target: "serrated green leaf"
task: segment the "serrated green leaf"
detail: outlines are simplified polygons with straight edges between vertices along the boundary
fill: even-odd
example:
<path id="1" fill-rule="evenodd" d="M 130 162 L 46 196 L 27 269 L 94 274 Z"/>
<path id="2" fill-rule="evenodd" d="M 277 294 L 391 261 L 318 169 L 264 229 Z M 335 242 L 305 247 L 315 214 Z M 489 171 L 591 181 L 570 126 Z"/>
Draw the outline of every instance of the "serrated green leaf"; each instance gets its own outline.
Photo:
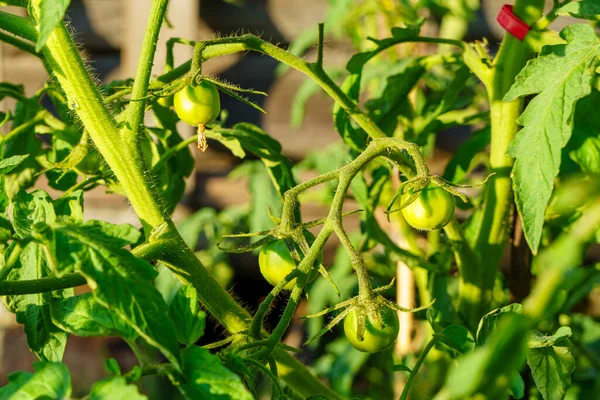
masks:
<path id="1" fill-rule="evenodd" d="M 459 325 L 449 325 L 440 332 L 433 335 L 436 340 L 461 353 L 466 353 L 472 351 L 475 346 L 475 341 L 466 327 Z"/>
<path id="2" fill-rule="evenodd" d="M 224 367 L 218 357 L 211 354 L 208 350 L 195 346 L 191 346 L 181 352 L 182 366 L 182 372 L 187 381 L 178 386 L 180 390 L 187 398 L 192 399 L 215 398 L 226 400 L 252 400 L 253 396 L 244 385 L 240 377 Z"/>
<path id="3" fill-rule="evenodd" d="M 53 323 L 65 331 L 78 336 L 88 337 L 105 336 L 116 336 L 121 337 L 129 341 L 133 341 L 138 336 L 132 328 L 125 323 L 117 314 L 101 305 L 97 302 L 92 293 L 87 293 L 82 295 L 71 297 L 53 305 L 51 309 L 51 314 Z"/>
<path id="4" fill-rule="evenodd" d="M 568 337 L 572 335 L 569 327 L 561 327 L 553 336 L 549 337 L 535 331 L 529 339 L 529 351 L 527 355 L 527 362 L 531 370 L 537 388 L 544 400 L 562 400 L 571 384 L 571 375 L 575 369 L 575 361 L 570 351 Z"/>
<path id="5" fill-rule="evenodd" d="M 597 64 L 597 58 L 600 47 L 600 41 L 592 27 L 585 25 L 577 24 L 564 28 L 560 35 L 568 43 L 544 47 L 539 57 L 528 62 L 525 68 L 518 75 L 514 84 L 504 98 L 507 102 L 523 96 L 537 94 L 519 118 L 518 123 L 523 126 L 509 147 L 509 155 L 516 158 L 512 174 L 514 184 L 517 207 L 523 223 L 525 236 L 532 251 L 537 252 L 541 236 L 545 210 L 553 188 L 554 180 L 559 170 L 561 155 L 561 148 L 565 146 L 571 135 L 572 114 L 577 100 L 591 92 L 591 79 Z"/>
<path id="6" fill-rule="evenodd" d="M 51 309 L 55 303 L 73 295 L 73 288 L 44 293 L 25 295 L 7 296 L 4 301 L 8 309 L 16 314 L 18 322 L 24 325 L 24 329 L 30 349 L 43 361 L 61 361 L 66 344 L 68 334 L 53 324 L 51 316 Z M 42 245 L 35 243 L 30 243 L 25 247 L 20 255 L 18 263 L 11 271 L 7 277 L 7 281 L 14 281 L 40 279 L 48 276 L 51 272 L 46 252 Z"/>
<path id="7" fill-rule="evenodd" d="M 17 155 L 1 160 L 0 161 L 0 175 L 4 175 L 8 173 L 18 166 L 20 164 L 26 159 L 30 156 L 28 155 Z"/>
<path id="8" fill-rule="evenodd" d="M 41 222 L 48 224 L 52 224 L 57 220 L 51 197 L 44 191 L 40 190 L 36 190 L 30 193 L 23 191 L 18 192 L 13 201 L 14 206 L 13 215 L 13 225 L 16 233 L 21 237 L 25 237 L 31 233 L 34 225 Z"/>
<path id="9" fill-rule="evenodd" d="M 582 0 L 580 1 L 568 2 L 564 5 L 556 10 L 556 14 L 560 16 L 569 16 L 574 18 L 585 19 L 593 21 L 600 21 L 600 3 L 596 0 Z"/>
<path id="10" fill-rule="evenodd" d="M 139 393 L 138 387 L 132 384 L 128 384 L 125 378 L 121 377 L 112 377 L 97 382 L 92 386 L 91 391 L 87 400 L 112 400 L 116 399 L 139 400 L 148 400 L 147 396 Z"/>
<path id="11" fill-rule="evenodd" d="M 140 233 L 130 225 L 113 225 L 103 222 L 91 221 L 82 225 L 69 225 L 56 227 L 53 231 L 52 242 L 47 244 L 56 260 L 58 270 L 67 271 L 74 268 L 86 278 L 88 284 L 93 290 L 94 297 L 98 303 L 117 315 L 149 344 L 159 349 L 169 361 L 178 367 L 178 347 L 174 325 L 168 317 L 168 307 L 160 294 L 151 282 L 156 276 L 156 272 L 148 262 L 137 258 L 131 253 L 121 247 L 138 239 Z"/>
<path id="12" fill-rule="evenodd" d="M 22 400 L 45 399 L 66 399 L 70 398 L 71 392 L 71 380 L 68 369 L 64 364 L 53 362 L 39 362 L 34 364 L 35 373 L 23 372 L 12 373 L 8 377 L 9 383 L 0 389 L 0 400 Z"/>
<path id="13" fill-rule="evenodd" d="M 40 0 L 39 5 L 39 13 L 38 38 L 36 44 L 36 51 L 40 51 L 44 47 L 47 40 L 54 29 L 62 20 L 70 3 L 70 0 Z"/>
<path id="14" fill-rule="evenodd" d="M 191 284 L 183 286 L 179 289 L 170 305 L 169 314 L 171 319 L 177 328 L 176 333 L 178 341 L 187 346 L 194 344 L 204 333 L 206 314 L 200 308 L 196 290 Z"/>

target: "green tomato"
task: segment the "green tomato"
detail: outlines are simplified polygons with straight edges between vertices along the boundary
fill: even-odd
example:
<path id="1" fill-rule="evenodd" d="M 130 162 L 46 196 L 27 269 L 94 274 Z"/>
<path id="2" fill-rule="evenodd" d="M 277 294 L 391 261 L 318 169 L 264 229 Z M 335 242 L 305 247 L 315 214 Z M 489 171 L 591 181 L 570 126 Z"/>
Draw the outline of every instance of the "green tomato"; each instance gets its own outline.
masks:
<path id="1" fill-rule="evenodd" d="M 355 308 L 351 310 L 344 320 L 344 330 L 347 340 L 358 350 L 364 352 L 373 353 L 382 351 L 391 347 L 396 340 L 399 332 L 399 320 L 396 311 L 383 307 L 376 311 L 380 313 L 383 323 L 383 327 L 379 328 L 373 324 L 369 315 L 366 316 L 364 338 L 360 341 L 357 334 L 358 328 L 358 320 Z"/>
<path id="2" fill-rule="evenodd" d="M 444 189 L 433 183 L 429 183 L 412 203 L 402 209 L 402 213 L 406 221 L 413 227 L 420 230 L 427 231 L 441 228 L 448 224 L 454 215 L 455 205 L 453 196 Z M 408 198 L 411 194 L 410 192 L 404 195 L 404 199 Z"/>
<path id="3" fill-rule="evenodd" d="M 221 111 L 219 94 L 216 85 L 203 79 L 198 85 L 194 86 L 188 85 L 174 95 L 174 108 L 176 113 L 181 120 L 193 126 L 205 125 L 210 123 L 218 117 Z"/>
<path id="4" fill-rule="evenodd" d="M 169 107 L 173 106 L 173 96 L 167 96 L 163 97 L 159 97 L 157 101 L 157 103 L 163 107 L 167 108 L 171 108 Z"/>
<path id="5" fill-rule="evenodd" d="M 297 266 L 286 244 L 283 240 L 275 240 L 264 245 L 261 249 L 259 255 L 259 265 L 261 273 L 266 280 L 274 286 L 280 283 L 287 275 L 293 271 Z M 305 231 L 304 235 L 310 246 L 313 243 L 315 238 L 310 231 Z M 292 290 L 296 282 L 295 278 L 284 287 L 284 290 Z M 318 270 L 314 269 L 308 278 L 309 283 L 317 277 Z M 318 263 L 322 263 L 322 257 L 319 255 Z"/>
<path id="6" fill-rule="evenodd" d="M 264 278 L 271 284 L 275 286 L 285 278 L 290 273 L 296 268 L 296 264 L 286 244 L 283 240 L 276 240 L 264 245 L 261 249 L 259 255 L 259 264 L 260 270 Z M 295 278 L 284 287 L 285 290 L 292 290 L 295 285 Z"/>

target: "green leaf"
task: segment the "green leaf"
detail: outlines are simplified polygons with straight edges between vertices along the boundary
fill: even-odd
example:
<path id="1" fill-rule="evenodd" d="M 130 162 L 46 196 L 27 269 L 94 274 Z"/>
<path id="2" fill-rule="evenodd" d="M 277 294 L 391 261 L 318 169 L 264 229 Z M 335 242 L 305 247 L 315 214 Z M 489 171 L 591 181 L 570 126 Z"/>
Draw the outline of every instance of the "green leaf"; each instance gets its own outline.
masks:
<path id="1" fill-rule="evenodd" d="M 0 389 L 0 400 L 21 400 L 44 399 L 66 399 L 70 398 L 71 392 L 71 379 L 67 368 L 63 363 L 47 362 L 36 362 L 34 366 L 35 373 L 23 372 L 19 372 L 13 373 L 8 376 L 8 384 Z"/>
<path id="2" fill-rule="evenodd" d="M 444 170 L 443 178 L 446 180 L 456 184 L 463 182 L 468 174 L 478 165 L 486 160 L 486 156 L 483 152 L 491 140 L 491 132 L 489 127 L 488 127 L 473 133 L 464 143 L 460 145 L 456 152 Z"/>
<path id="3" fill-rule="evenodd" d="M 357 74 L 368 61 L 382 51 L 397 44 L 409 41 L 419 36 L 420 24 L 417 25 L 414 25 L 407 28 L 397 28 L 399 27 L 392 28 L 392 38 L 388 38 L 381 40 L 369 39 L 377 45 L 377 48 L 373 50 L 361 53 L 355 54 L 347 64 L 346 68 L 351 74 Z"/>
<path id="4" fill-rule="evenodd" d="M 83 190 L 78 190 L 70 193 L 65 193 L 58 199 L 54 203 L 54 208 L 58 222 L 66 224 L 82 224 L 84 219 L 83 212 Z"/>
<path id="5" fill-rule="evenodd" d="M 508 314 L 509 313 L 522 314 L 522 305 L 518 303 L 515 303 L 510 305 L 500 308 L 494 310 L 483 316 L 479 324 L 476 335 L 477 344 L 481 345 L 485 343 L 486 339 L 490 336 L 491 333 L 495 331 L 500 318 Z"/>
<path id="6" fill-rule="evenodd" d="M 133 329 L 129 326 L 113 311 L 99 304 L 94 297 L 92 293 L 87 293 L 82 295 L 71 297 L 53 305 L 51 313 L 53 323 L 65 331 L 78 336 L 88 337 L 103 336 L 116 336 L 121 337 L 129 341 L 133 341 L 138 336 Z"/>
<path id="7" fill-rule="evenodd" d="M 569 2 L 557 9 L 556 14 L 560 16 L 568 16 L 581 19 L 585 19 L 593 21 L 600 21 L 600 3 L 596 0 L 580 0 L 582 1 Z"/>
<path id="8" fill-rule="evenodd" d="M 17 155 L 10 157 L 3 160 L 0 160 L 0 175 L 4 175 L 10 172 L 11 171 L 23 162 L 30 155 Z"/>
<path id="9" fill-rule="evenodd" d="M 567 146 L 569 157 L 579 165 L 583 172 L 591 174 L 600 174 L 600 113 L 598 113 L 597 105 L 600 101 L 600 92 L 594 89 L 591 94 L 578 102 L 576 107 L 574 119 L 573 135 Z"/>
<path id="10" fill-rule="evenodd" d="M 71 0 L 40 0 L 39 5 L 39 14 L 38 38 L 36 44 L 36 51 L 40 51 L 44 47 L 47 40 L 54 29 L 63 19 Z"/>
<path id="11" fill-rule="evenodd" d="M 334 121 L 336 129 L 346 143 L 353 149 L 360 152 L 366 148 L 367 134 L 361 129 L 353 126 L 347 111 L 343 109 L 339 103 L 335 102 L 333 108 Z M 340 88 L 350 99 L 357 103 L 360 91 L 361 74 L 359 73 L 348 75 L 344 81 Z"/>
<path id="12" fill-rule="evenodd" d="M 54 231 L 55 249 L 54 253 L 61 270 L 69 270 L 72 266 L 85 277 L 98 303 L 115 313 L 141 336 L 147 342 L 161 351 L 167 359 L 177 366 L 178 345 L 175 332 L 175 327 L 168 317 L 168 307 L 160 294 L 151 282 L 156 276 L 156 272 L 148 262 L 137 258 L 121 247 L 138 239 L 139 232 L 129 225 L 113 225 L 93 221 L 82 225 L 71 225 L 58 227 Z"/>
<path id="13" fill-rule="evenodd" d="M 412 371 L 409 367 L 404 364 L 394 364 L 392 368 L 393 371 L 403 371 L 411 373 Z"/>
<path id="14" fill-rule="evenodd" d="M 571 386 L 571 375 L 575 369 L 575 361 L 569 348 L 569 341 L 568 339 L 571 335 L 571 328 L 562 326 L 553 336 L 546 336 L 537 331 L 533 332 L 528 343 L 529 347 L 529 351 L 527 355 L 527 362 L 531 370 L 537 388 L 544 400 L 560 400 L 564 399 L 567 389 Z"/>
<path id="15" fill-rule="evenodd" d="M 139 393 L 138 387 L 132 384 L 127 384 L 126 378 L 120 377 L 112 377 L 97 382 L 92 386 L 91 391 L 87 400 L 111 400 L 116 399 L 139 400 L 148 400 L 147 396 Z"/>
<path id="16" fill-rule="evenodd" d="M 459 325 L 449 325 L 440 332 L 433 335 L 436 340 L 461 353 L 467 353 L 471 351 L 475 348 L 475 341 L 466 327 Z"/>
<path id="17" fill-rule="evenodd" d="M 68 334 L 53 324 L 51 316 L 51 309 L 55 303 L 73 295 L 73 288 L 44 293 L 26 295 L 6 296 L 5 303 L 8 309 L 16 314 L 18 322 L 24 325 L 24 329 L 30 349 L 43 361 L 61 361 L 65 348 Z M 40 279 L 48 276 L 51 272 L 47 254 L 42 245 L 35 243 L 30 243 L 25 247 L 20 255 L 19 260 L 7 277 L 7 281 L 14 281 Z"/>
<path id="18" fill-rule="evenodd" d="M 533 253 L 537 253 L 543 226 L 545 210 L 553 188 L 555 178 L 558 173 L 561 159 L 561 148 L 565 146 L 571 135 L 572 118 L 575 102 L 591 92 L 591 79 L 596 67 L 600 42 L 593 28 L 587 25 L 578 24 L 565 27 L 560 35 L 568 43 L 544 47 L 539 57 L 528 62 L 525 68 L 518 75 L 514 84 L 504 98 L 505 101 L 512 101 L 519 97 L 537 94 L 517 121 L 523 128 L 512 142 L 508 152 L 510 156 L 516 158 L 512 173 L 518 210 L 523 222 L 525 236 Z"/>
<path id="19" fill-rule="evenodd" d="M 246 388 L 239 376 L 238 376 L 222 365 L 218 357 L 211 354 L 208 350 L 195 346 L 191 346 L 181 352 L 182 366 L 182 371 L 185 378 L 185 383 L 180 384 L 178 387 L 185 396 L 190 399 L 211 399 L 252 400 L 253 396 Z"/>
<path id="20" fill-rule="evenodd" d="M 414 114 L 408 95 L 426 71 L 421 62 L 424 58 L 417 58 L 419 59 L 408 60 L 404 64 L 404 68 L 397 73 L 387 78 L 385 88 L 379 97 L 368 101 L 366 106 L 372 119 L 388 136 L 392 136 L 398 124 L 398 116 L 402 115 L 413 120 Z"/>
<path id="21" fill-rule="evenodd" d="M 516 399 L 520 399 L 524 397 L 525 391 L 525 383 L 523 379 L 519 373 L 516 373 L 512 379 L 511 378 L 510 388 L 510 392 L 509 392 L 512 397 Z"/>
<path id="22" fill-rule="evenodd" d="M 18 192 L 13 201 L 14 206 L 13 215 L 13 225 L 16 233 L 21 237 L 25 237 L 31 233 L 34 225 L 41 222 L 48 224 L 52 224 L 57 220 L 51 197 L 44 191 L 40 190 L 36 190 L 30 193 L 23 191 Z"/>
<path id="23" fill-rule="evenodd" d="M 169 314 L 172 320 L 177 328 L 176 333 L 178 341 L 187 346 L 193 345 L 204 333 L 206 314 L 200 308 L 196 289 L 190 284 L 183 286 L 179 289 L 170 305 Z"/>

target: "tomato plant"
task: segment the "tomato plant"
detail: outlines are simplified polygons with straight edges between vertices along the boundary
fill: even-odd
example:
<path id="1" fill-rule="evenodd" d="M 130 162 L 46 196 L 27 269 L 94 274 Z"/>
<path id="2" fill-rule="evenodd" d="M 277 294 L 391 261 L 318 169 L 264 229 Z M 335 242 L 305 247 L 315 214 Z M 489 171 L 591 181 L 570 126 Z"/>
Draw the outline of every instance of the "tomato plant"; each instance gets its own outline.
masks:
<path id="1" fill-rule="evenodd" d="M 13 371 L 0 389 L 0 398 L 152 398 L 161 395 L 147 392 L 147 378 L 189 399 L 235 399 L 270 398 L 461 399 L 587 399 L 600 398 L 597 300 L 600 277 L 597 252 L 600 239 L 600 40 L 596 28 L 600 13 L 597 0 L 555 1 L 547 11 L 543 0 L 518 0 L 502 9 L 500 19 L 508 29 L 498 49 L 490 39 L 465 41 L 469 24 L 478 14 L 479 2 L 330 0 L 324 23 L 302 34 L 287 50 L 252 34 L 221 36 L 199 41 L 173 37 L 167 42 L 166 71 L 153 79 L 150 73 L 169 0 L 153 0 L 136 75 L 131 79 L 98 85 L 63 20 L 69 2 L 56 0 L 7 0 L 0 5 L 25 6 L 19 14 L 0 9 L 0 40 L 37 59 L 49 78 L 33 96 L 16 83 L 0 82 L 0 99 L 12 99 L 0 119 L 0 297 L 22 328 L 31 351 L 39 360 L 28 373 Z M 290 161 L 283 145 L 258 126 L 244 122 L 231 124 L 221 106 L 219 92 L 265 113 L 263 107 L 245 97 L 267 94 L 234 85 L 203 73 L 203 63 L 215 57 L 255 51 L 280 63 L 279 77 L 292 69 L 306 77 L 295 94 L 291 124 L 301 126 L 315 93 L 323 92 L 333 100 L 333 125 L 340 137 L 336 143 Z M 209 140 L 241 160 L 231 176 L 246 178 L 250 202 L 217 210 L 206 206 L 176 225 L 171 216 L 194 172 L 193 142 L 205 151 Z M 120 338 L 137 361 L 133 368 L 112 358 L 106 362 L 107 377 L 77 394 L 64 355 L 71 336 Z M 140 222 L 137 226 L 84 218 L 85 193 L 96 187 L 127 199 Z M 355 49 L 343 69 L 327 59 L 326 38 Z M 437 148 L 451 128 L 469 136 L 448 158 Z M 192 59 L 174 66 L 173 46 L 193 47 Z M 264 294 L 250 277 L 260 271 L 273 286 Z M 178 120 L 199 128 L 197 135 L 187 138 L 178 132 Z M 556 33 L 551 23 L 564 16 L 577 19 Z M 256 304 L 238 300 L 239 289 L 257 294 Z M 299 352 L 313 363 L 309 369 L 293 355 Z M 316 55 L 308 62 L 302 55 L 316 44 Z M 36 187 L 41 176 L 52 190 Z M 319 209 L 319 215 L 310 219 L 308 209 Z"/>

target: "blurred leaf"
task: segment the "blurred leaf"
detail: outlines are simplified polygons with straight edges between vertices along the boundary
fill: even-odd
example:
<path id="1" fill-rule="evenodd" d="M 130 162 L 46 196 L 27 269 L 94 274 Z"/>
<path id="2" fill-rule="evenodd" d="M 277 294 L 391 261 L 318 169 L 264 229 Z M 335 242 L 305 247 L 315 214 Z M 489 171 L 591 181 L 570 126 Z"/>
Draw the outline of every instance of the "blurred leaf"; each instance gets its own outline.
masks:
<path id="1" fill-rule="evenodd" d="M 305 79 L 296 92 L 294 96 L 291 108 L 290 124 L 291 128 L 295 129 L 299 128 L 302 124 L 306 110 L 306 106 L 308 102 L 313 96 L 319 92 L 320 87 L 313 79 Z"/>
<path id="2" fill-rule="evenodd" d="M 414 118 L 414 112 L 410 103 L 409 94 L 414 87 L 425 72 L 425 69 L 421 62 L 423 58 L 419 58 L 405 61 L 403 70 L 396 74 L 387 78 L 385 88 L 379 97 L 368 101 L 366 105 L 370 115 L 374 121 L 388 136 L 392 136 L 398 123 L 398 115 L 403 115 L 410 119 Z"/>
<path id="3" fill-rule="evenodd" d="M 494 310 L 483 316 L 479 324 L 476 335 L 477 344 L 481 345 L 485 343 L 488 337 L 495 331 L 497 326 L 500 319 L 508 313 L 522 314 L 523 306 L 519 303 L 515 303 L 510 305 L 500 308 Z"/>
<path id="4" fill-rule="evenodd" d="M 377 48 L 373 50 L 361 53 L 355 54 L 347 64 L 346 68 L 351 74 L 355 74 L 359 73 L 363 66 L 365 64 L 372 58 L 382 51 L 397 44 L 409 41 L 414 38 L 418 37 L 421 23 L 417 25 L 413 25 L 407 28 L 403 28 L 395 27 L 391 29 L 392 37 L 381 40 L 371 39 L 377 46 Z"/>
<path id="5" fill-rule="evenodd" d="M 293 187 L 295 183 L 291 170 L 291 163 L 286 157 L 281 154 L 282 149 L 280 143 L 256 126 L 248 123 L 238 123 L 230 129 L 219 128 L 211 129 L 206 132 L 206 137 L 218 140 L 225 146 L 231 150 L 234 155 L 240 158 L 246 158 L 246 151 L 249 151 L 261 158 L 267 168 L 273 184 L 281 196 L 284 192 Z"/>
<path id="6" fill-rule="evenodd" d="M 191 399 L 205 399 L 215 398 L 226 400 L 251 400 L 254 398 L 244 385 L 240 377 L 224 367 L 218 357 L 211 354 L 208 350 L 195 346 L 190 346 L 181 352 L 182 371 L 186 381 L 177 386 L 185 397 Z"/>
<path id="7" fill-rule="evenodd" d="M 51 310 L 51 314 L 53 323 L 65 331 L 78 336 L 86 337 L 109 336 L 116 336 L 121 337 L 130 342 L 136 339 L 137 335 L 133 329 L 129 326 L 115 313 L 111 310 L 99 304 L 94 297 L 92 293 L 86 293 L 82 295 L 71 297 L 60 302 L 53 304 Z"/>
<path id="8" fill-rule="evenodd" d="M 483 162 L 487 157 L 483 152 L 490 142 L 491 136 L 490 127 L 485 128 L 473 133 L 458 149 L 447 165 L 444 171 L 443 178 L 446 180 L 456 184 L 464 182 L 466 177 L 475 167 Z"/>
<path id="9" fill-rule="evenodd" d="M 509 388 L 496 385 L 497 380 L 504 376 L 508 379 L 520 370 L 525 361 L 527 328 L 527 324 L 524 316 L 513 313 L 507 313 L 505 318 L 501 319 L 497 328 L 484 344 L 473 351 L 460 357 L 457 364 L 450 369 L 446 377 L 444 391 L 449 399 L 464 399 L 477 393 L 481 394 L 485 398 L 506 398 Z M 512 328 L 511 334 L 506 334 L 507 326 Z"/>
<path id="10" fill-rule="evenodd" d="M 567 146 L 570 158 L 578 164 L 584 173 L 595 174 L 600 174 L 600 113 L 598 113 L 597 105 L 600 101 L 600 92 L 594 89 L 592 93 L 579 101 L 575 109 L 573 133 L 571 138 Z"/>
<path id="11" fill-rule="evenodd" d="M 466 327 L 459 325 L 449 325 L 440 332 L 433 335 L 436 340 L 461 353 L 466 353 L 472 351 L 475 347 L 475 341 Z"/>
<path id="12" fill-rule="evenodd" d="M 176 327 L 176 335 L 179 342 L 187 346 L 194 344 L 204 333 L 206 314 L 200 308 L 196 290 L 191 284 L 183 286 L 179 289 L 170 305 L 169 314 Z"/>
<path id="13" fill-rule="evenodd" d="M 139 393 L 137 386 L 127 383 L 126 379 L 122 377 L 110 377 L 96 382 L 92 387 L 89 395 L 88 400 L 111 400 L 115 399 L 140 400 L 148 400 L 147 396 Z"/>
<path id="14" fill-rule="evenodd" d="M 45 45 L 50 35 L 56 26 L 61 23 L 63 18 L 70 3 L 70 0 L 40 0 L 39 3 L 38 30 L 39 34 L 36 44 L 36 51 L 40 51 Z"/>
<path id="15" fill-rule="evenodd" d="M 409 367 L 404 364 L 394 364 L 392 368 L 393 371 L 403 371 L 411 373 L 412 371 Z"/>
<path id="16" fill-rule="evenodd" d="M 574 18 L 587 19 L 593 21 L 600 21 L 600 4 L 595 0 L 582 0 L 580 1 L 568 2 L 556 10 L 556 14 L 560 16 L 569 16 Z"/>
<path id="17" fill-rule="evenodd" d="M 334 121 L 336 129 L 346 143 L 353 149 L 360 152 L 366 148 L 367 134 L 360 128 L 356 128 L 353 126 L 347 111 L 342 108 L 339 103 L 335 102 L 333 108 Z M 347 76 L 340 88 L 353 102 L 357 103 L 360 91 L 361 73 L 357 73 Z"/>
<path id="18" fill-rule="evenodd" d="M 0 175 L 4 175 L 8 173 L 15 168 L 25 160 L 30 155 L 26 154 L 28 155 L 17 155 L 1 160 L 0 161 Z"/>
<path id="19" fill-rule="evenodd" d="M 527 355 L 527 363 L 531 369 L 533 378 L 538 389 L 544 400 L 560 400 L 564 398 L 566 391 L 571 384 L 571 375 L 575 368 L 575 361 L 570 351 L 568 337 L 572 335 L 570 327 L 562 327 L 552 336 L 546 336 L 537 331 L 533 332 L 529 340 L 529 351 Z"/>
<path id="20" fill-rule="evenodd" d="M 16 372 L 8 375 L 8 384 L 0 389 L 0 400 L 41 399 L 68 399 L 71 395 L 71 380 L 68 369 L 65 365 L 57 362 L 38 362 L 33 364 L 35 373 L 25 372 Z"/>
<path id="21" fill-rule="evenodd" d="M 581 24 L 568 26 L 561 31 L 561 36 L 568 43 L 544 47 L 539 57 L 528 62 L 505 97 L 504 101 L 512 101 L 519 97 L 537 94 L 519 118 L 518 123 L 523 126 L 509 147 L 509 155 L 516 158 L 512 174 L 517 207 L 523 223 L 525 236 L 533 253 L 537 253 L 541 236 L 545 210 L 551 195 L 554 180 L 559 172 L 561 148 L 566 145 L 571 135 L 572 118 L 575 102 L 591 92 L 591 80 L 597 64 L 597 56 L 600 49 L 600 41 L 592 27 Z M 531 171 L 540 171 L 532 178 Z"/>

